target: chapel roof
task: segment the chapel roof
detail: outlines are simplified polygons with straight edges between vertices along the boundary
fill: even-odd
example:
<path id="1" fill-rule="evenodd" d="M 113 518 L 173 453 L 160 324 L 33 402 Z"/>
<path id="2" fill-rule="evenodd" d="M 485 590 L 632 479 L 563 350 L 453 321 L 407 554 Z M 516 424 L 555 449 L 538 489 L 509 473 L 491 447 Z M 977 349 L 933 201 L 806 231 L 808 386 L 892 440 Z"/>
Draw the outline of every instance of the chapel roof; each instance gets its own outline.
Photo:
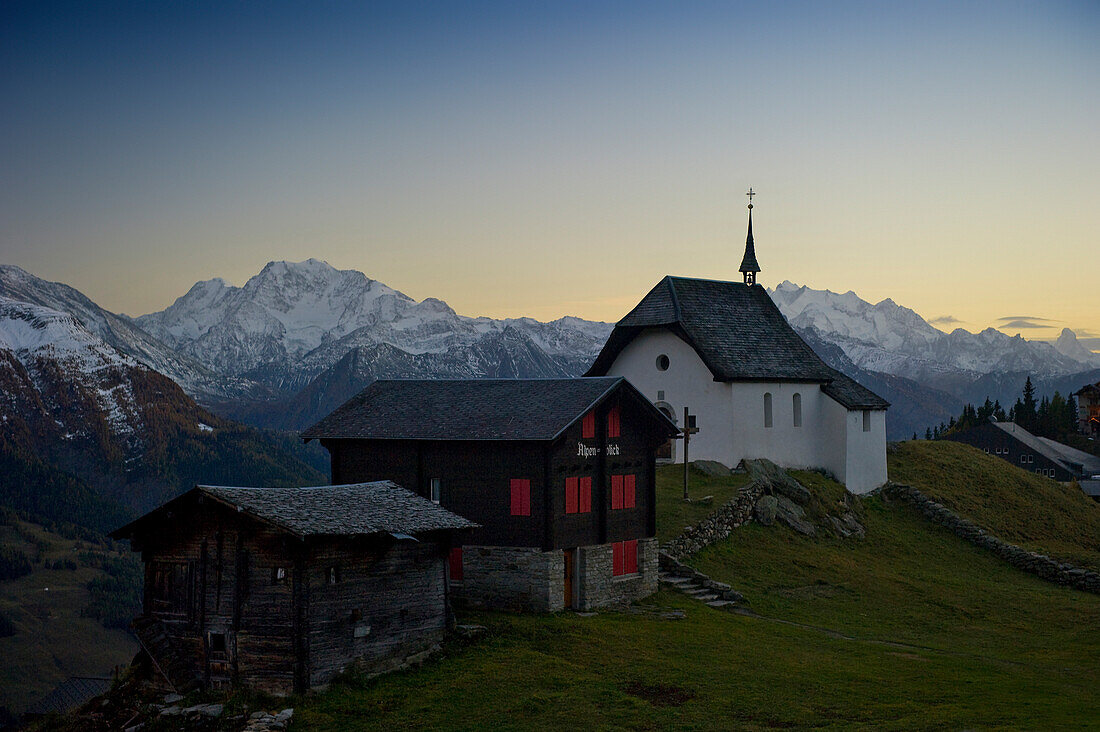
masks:
<path id="1" fill-rule="evenodd" d="M 624 348 L 643 331 L 650 328 L 667 328 L 691 345 L 717 381 L 798 381 L 824 384 L 827 395 L 849 409 L 887 409 L 889 403 L 865 387 L 827 365 L 793 329 L 763 287 L 735 282 L 665 276 L 633 310 L 617 323 L 607 342 L 588 372 L 588 376 L 604 376 Z"/>
<path id="2" fill-rule="evenodd" d="M 627 381 L 620 377 L 553 379 L 443 379 L 377 380 L 300 435 L 304 439 L 511 440 L 542 441 L 554 439 L 618 389 L 628 393 L 649 414 L 654 428 L 670 435 L 677 433 L 675 426 Z"/>
<path id="3" fill-rule="evenodd" d="M 168 518 L 182 504 L 200 497 L 206 497 L 298 537 L 317 536 L 347 536 L 385 534 L 415 535 L 433 531 L 472 529 L 478 525 L 390 481 L 331 486 L 275 488 L 208 486 L 201 485 L 112 533 L 112 538 L 123 539 L 139 534 L 154 518 Z"/>

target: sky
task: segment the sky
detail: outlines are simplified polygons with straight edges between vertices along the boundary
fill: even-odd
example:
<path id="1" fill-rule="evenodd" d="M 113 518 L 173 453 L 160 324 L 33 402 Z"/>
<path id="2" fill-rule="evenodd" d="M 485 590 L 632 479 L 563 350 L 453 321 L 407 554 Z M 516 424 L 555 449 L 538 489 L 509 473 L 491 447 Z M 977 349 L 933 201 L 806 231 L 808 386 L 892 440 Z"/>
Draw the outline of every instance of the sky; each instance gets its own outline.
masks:
<path id="1" fill-rule="evenodd" d="M 105 308 L 134 315 L 163 309 L 197 281 L 219 276 L 239 286 L 271 260 L 322 259 L 341 269 L 357 269 L 418 299 L 440 297 L 461 314 L 618 320 L 665 274 L 736 280 L 744 246 L 747 188 L 755 189 L 753 229 L 763 284 L 794 283 L 903 304 L 944 329 L 994 327 L 1030 338 L 1053 338 L 1067 326 L 1100 351 L 1100 2 L 479 3 L 159 2 L 0 3 L 0 261 L 76 287 Z"/>

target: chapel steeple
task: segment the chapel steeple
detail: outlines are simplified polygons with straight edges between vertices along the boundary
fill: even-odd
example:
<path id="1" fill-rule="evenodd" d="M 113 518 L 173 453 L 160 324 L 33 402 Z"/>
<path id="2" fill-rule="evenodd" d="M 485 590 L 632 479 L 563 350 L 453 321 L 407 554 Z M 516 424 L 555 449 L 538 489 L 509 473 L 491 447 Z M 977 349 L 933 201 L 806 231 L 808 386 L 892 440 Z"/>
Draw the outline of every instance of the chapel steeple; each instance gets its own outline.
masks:
<path id="1" fill-rule="evenodd" d="M 752 197 L 757 194 L 750 188 L 746 195 L 749 197 L 748 211 L 748 229 L 745 252 L 739 270 L 743 275 L 745 285 L 752 285 L 756 284 L 756 275 L 761 269 L 756 259 L 752 229 L 752 223 L 751 214 L 753 206 L 752 202 Z"/>

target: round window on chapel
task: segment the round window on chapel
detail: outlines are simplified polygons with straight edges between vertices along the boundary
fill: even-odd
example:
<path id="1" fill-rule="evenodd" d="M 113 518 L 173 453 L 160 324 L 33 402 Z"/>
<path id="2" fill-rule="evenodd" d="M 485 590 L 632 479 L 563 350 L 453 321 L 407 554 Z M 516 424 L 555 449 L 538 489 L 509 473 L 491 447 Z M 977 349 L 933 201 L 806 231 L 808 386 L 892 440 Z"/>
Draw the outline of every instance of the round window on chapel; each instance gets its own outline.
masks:
<path id="1" fill-rule="evenodd" d="M 662 354 L 657 357 L 656 362 L 656 366 L 658 370 L 663 371 L 668 370 L 670 363 L 669 356 Z"/>

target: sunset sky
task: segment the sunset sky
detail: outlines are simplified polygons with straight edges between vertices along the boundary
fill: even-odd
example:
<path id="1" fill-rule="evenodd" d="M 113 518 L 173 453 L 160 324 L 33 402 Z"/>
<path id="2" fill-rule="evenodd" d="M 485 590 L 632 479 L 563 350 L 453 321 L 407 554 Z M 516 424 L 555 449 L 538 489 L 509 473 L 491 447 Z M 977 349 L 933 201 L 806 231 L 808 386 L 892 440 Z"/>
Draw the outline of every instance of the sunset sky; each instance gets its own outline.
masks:
<path id="1" fill-rule="evenodd" d="M 944 329 L 996 327 L 1031 338 L 1055 337 L 1064 326 L 1100 341 L 1100 2 L 897 3 L 365 3 L 165 2 L 3 3 L 0 16 L 0 261 L 76 287 L 106 308 L 135 315 L 164 308 L 196 281 L 218 276 L 239 285 L 270 260 L 320 258 L 338 267 L 358 269 L 418 299 L 441 297 L 461 314 L 617 320 L 665 273 L 735 280 L 745 240 L 745 189 L 755 188 L 754 233 L 765 286 L 787 281 L 906 304 Z"/>

